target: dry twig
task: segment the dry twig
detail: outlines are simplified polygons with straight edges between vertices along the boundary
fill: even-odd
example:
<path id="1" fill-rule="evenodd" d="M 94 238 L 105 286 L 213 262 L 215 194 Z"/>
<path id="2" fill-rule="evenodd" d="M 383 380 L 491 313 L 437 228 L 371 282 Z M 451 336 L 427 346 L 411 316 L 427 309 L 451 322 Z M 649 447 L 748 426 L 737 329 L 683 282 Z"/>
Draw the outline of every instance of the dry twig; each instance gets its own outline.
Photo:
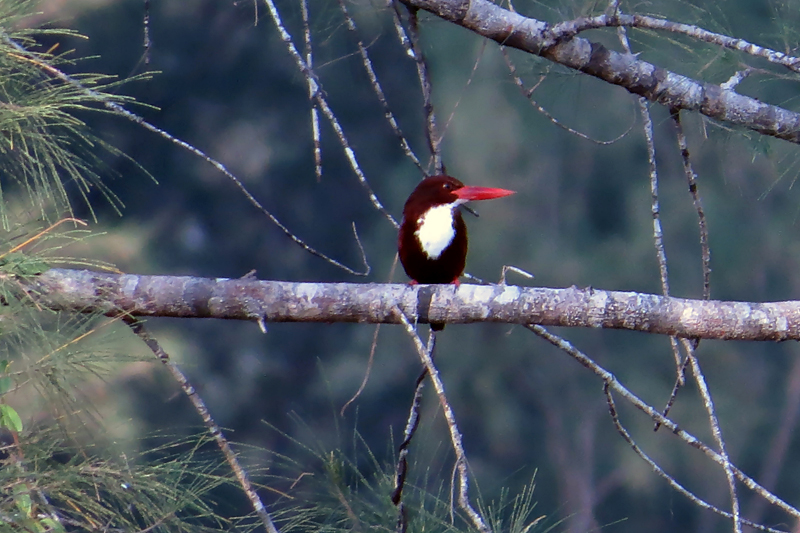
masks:
<path id="1" fill-rule="evenodd" d="M 252 485 L 246 471 L 239 462 L 236 454 L 232 449 L 221 429 L 213 419 L 205 403 L 181 369 L 173 362 L 157 340 L 149 334 L 142 321 L 132 317 L 122 317 L 137 336 L 141 338 L 152 352 L 164 365 L 189 399 L 202 419 L 211 436 L 216 442 L 233 472 L 265 529 L 269 533 L 279 533 L 266 508 Z"/>

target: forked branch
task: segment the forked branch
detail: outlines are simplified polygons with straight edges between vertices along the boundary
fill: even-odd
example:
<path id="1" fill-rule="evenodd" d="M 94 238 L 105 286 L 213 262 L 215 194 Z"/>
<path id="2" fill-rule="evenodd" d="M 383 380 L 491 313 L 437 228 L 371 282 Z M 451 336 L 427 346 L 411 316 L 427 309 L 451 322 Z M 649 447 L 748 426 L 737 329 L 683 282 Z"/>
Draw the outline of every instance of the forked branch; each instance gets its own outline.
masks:
<path id="1" fill-rule="evenodd" d="M 428 11 L 441 18 L 468 29 L 501 45 L 519 49 L 624 88 L 631 93 L 672 108 L 697 112 L 716 120 L 795 143 L 800 143 L 800 114 L 744 96 L 715 84 L 702 82 L 670 71 L 640 59 L 636 55 L 609 50 L 601 44 L 577 37 L 560 40 L 554 39 L 552 26 L 542 21 L 527 17 L 487 0 L 401 0 L 407 6 Z M 787 66 L 795 64 L 796 58 L 787 59 Z"/>
<path id="2" fill-rule="evenodd" d="M 458 503 L 468 516 L 476 529 L 482 533 L 492 533 L 481 515 L 475 510 L 470 501 L 468 493 L 469 489 L 469 480 L 466 454 L 463 446 L 461 433 L 457 425 L 454 412 L 445 394 L 444 387 L 429 352 L 417 333 L 415 329 L 401 309 L 397 308 L 396 312 L 398 317 L 412 341 L 432 383 L 440 402 L 451 438 L 451 442 L 456 456 L 456 469 L 459 483 L 458 494 Z"/>

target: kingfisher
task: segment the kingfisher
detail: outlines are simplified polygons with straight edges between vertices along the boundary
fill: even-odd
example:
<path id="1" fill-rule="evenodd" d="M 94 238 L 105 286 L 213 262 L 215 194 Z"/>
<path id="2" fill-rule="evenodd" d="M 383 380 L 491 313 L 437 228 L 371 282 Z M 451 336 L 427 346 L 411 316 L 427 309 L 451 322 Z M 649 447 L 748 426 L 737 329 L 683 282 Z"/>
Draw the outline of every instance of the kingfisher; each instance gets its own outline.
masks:
<path id="1" fill-rule="evenodd" d="M 506 189 L 475 186 L 466 186 L 454 177 L 443 175 L 427 177 L 418 184 L 405 203 L 398 241 L 399 257 L 406 273 L 412 280 L 411 284 L 459 284 L 459 278 L 464 271 L 468 246 L 467 228 L 458 207 L 470 201 L 493 199 L 507 196 L 516 193 Z"/>

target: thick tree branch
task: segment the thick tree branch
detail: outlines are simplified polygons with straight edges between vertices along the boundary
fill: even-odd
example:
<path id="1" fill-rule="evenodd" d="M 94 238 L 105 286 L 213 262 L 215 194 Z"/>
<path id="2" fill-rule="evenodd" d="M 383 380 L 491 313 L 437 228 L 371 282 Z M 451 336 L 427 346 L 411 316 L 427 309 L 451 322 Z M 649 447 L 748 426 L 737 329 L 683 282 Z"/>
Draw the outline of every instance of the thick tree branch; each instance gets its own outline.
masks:
<path id="1" fill-rule="evenodd" d="M 717 85 L 694 80 L 638 59 L 636 55 L 609 50 L 602 45 L 582 38 L 559 40 L 547 23 L 505 9 L 487 0 L 401 0 L 408 6 L 425 10 L 501 44 L 534 54 L 624 88 L 632 93 L 669 107 L 698 112 L 711 118 L 795 143 L 800 143 L 800 114 L 747 97 Z"/>
<path id="2" fill-rule="evenodd" d="M 123 275 L 63 269 L 52 269 L 36 277 L 18 281 L 26 293 L 39 305 L 58 310 L 101 313 L 114 316 L 119 315 L 234 319 L 273 322 L 329 322 L 400 323 L 395 308 L 425 324 L 430 321 L 454 324 L 484 322 L 623 329 L 692 338 L 744 340 L 800 340 L 800 301 L 760 303 L 694 300 L 631 292 L 608 291 L 573 287 L 560 289 L 495 285 L 427 285 L 328 283 L 307 283 L 238 279 Z"/>

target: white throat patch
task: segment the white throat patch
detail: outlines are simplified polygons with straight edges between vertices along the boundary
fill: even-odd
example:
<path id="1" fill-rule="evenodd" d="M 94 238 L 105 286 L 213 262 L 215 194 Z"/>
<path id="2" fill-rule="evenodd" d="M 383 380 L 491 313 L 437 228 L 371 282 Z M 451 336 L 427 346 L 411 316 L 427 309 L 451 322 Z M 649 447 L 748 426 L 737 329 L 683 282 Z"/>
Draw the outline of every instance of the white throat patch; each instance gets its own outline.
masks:
<path id="1" fill-rule="evenodd" d="M 451 243 L 455 237 L 454 218 L 454 211 L 458 205 L 466 202 L 463 200 L 457 200 L 456 202 L 440 205 L 430 209 L 418 219 L 418 228 L 415 233 L 415 235 L 419 241 L 422 249 L 429 258 L 433 260 L 438 259 L 441 254 Z"/>

